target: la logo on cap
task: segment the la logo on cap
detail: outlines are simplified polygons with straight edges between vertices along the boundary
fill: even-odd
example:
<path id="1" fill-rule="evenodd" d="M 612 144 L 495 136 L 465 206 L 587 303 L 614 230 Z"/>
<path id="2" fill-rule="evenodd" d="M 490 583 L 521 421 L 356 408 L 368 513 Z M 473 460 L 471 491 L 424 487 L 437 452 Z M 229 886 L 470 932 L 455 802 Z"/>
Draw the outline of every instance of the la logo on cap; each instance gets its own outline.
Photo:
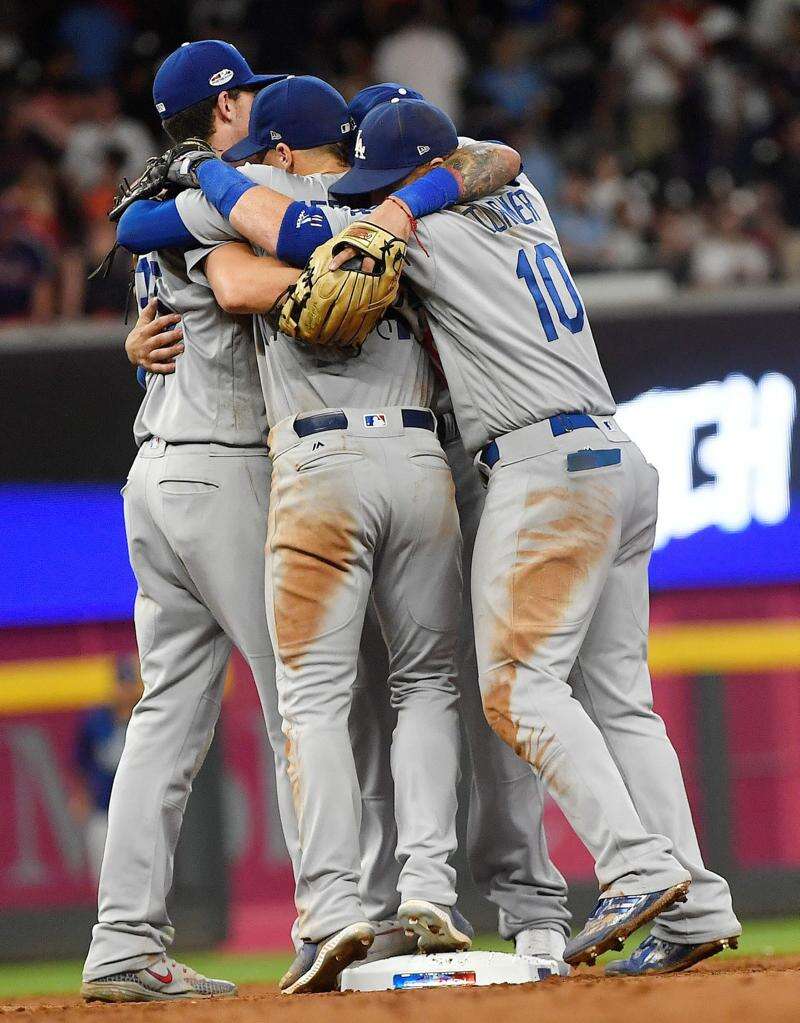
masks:
<path id="1" fill-rule="evenodd" d="M 354 154 L 357 159 L 366 160 L 366 152 L 361 131 L 359 130 L 356 140 L 354 151 Z"/>
<path id="2" fill-rule="evenodd" d="M 209 85 L 214 86 L 224 85 L 234 77 L 234 72 L 230 69 L 221 69 L 209 78 Z"/>

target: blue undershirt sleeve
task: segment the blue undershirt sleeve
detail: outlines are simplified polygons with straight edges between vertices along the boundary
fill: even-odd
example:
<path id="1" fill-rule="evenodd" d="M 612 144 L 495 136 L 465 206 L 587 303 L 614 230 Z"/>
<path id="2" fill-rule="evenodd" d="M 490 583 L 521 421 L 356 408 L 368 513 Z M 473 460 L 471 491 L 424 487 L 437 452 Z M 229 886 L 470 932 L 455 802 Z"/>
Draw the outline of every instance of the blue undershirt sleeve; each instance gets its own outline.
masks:
<path id="1" fill-rule="evenodd" d="M 185 226 L 179 214 L 174 201 L 140 200 L 131 205 L 121 217 L 117 230 L 117 243 L 135 254 L 144 254 L 151 251 L 169 248 L 193 248 L 199 243 Z"/>
<path id="2" fill-rule="evenodd" d="M 207 160 L 197 167 L 197 179 L 204 194 L 221 215 L 228 219 L 233 208 L 244 193 L 257 186 L 256 182 L 246 177 L 233 167 L 220 160 Z"/>

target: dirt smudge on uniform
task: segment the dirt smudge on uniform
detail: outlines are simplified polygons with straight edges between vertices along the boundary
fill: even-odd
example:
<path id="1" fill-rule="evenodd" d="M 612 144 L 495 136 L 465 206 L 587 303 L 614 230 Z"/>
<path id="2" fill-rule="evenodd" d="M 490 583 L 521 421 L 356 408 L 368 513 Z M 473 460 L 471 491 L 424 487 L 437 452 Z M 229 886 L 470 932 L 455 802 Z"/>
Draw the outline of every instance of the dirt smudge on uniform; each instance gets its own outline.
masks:
<path id="1" fill-rule="evenodd" d="M 501 581 L 497 594 L 490 595 L 494 632 L 489 662 L 495 665 L 484 693 L 484 708 L 487 719 L 496 733 L 541 775 L 556 795 L 561 785 L 550 769 L 551 754 L 555 747 L 555 737 L 540 726 L 534 727 L 523 722 L 519 703 L 524 701 L 524 693 L 515 698 L 519 665 L 531 664 L 543 644 L 569 621 L 569 611 L 579 590 L 607 549 L 614 528 L 613 493 L 605 485 L 580 488 L 556 487 L 531 493 L 526 502 L 526 510 L 534 524 L 520 529 L 517 538 L 516 562 L 508 577 Z"/>
<path id="2" fill-rule="evenodd" d="M 278 503 L 268 544 L 270 552 L 276 636 L 279 656 L 286 669 L 297 670 L 316 640 L 330 628 L 329 613 L 342 598 L 342 590 L 352 578 L 356 557 L 356 523 L 350 510 L 343 509 L 339 494 L 330 482 L 318 476 L 313 481 L 298 476 L 273 486 L 273 494 L 277 491 Z"/>
<path id="3" fill-rule="evenodd" d="M 300 826 L 302 815 L 301 811 L 302 807 L 299 769 L 295 739 L 290 731 L 285 740 L 285 754 L 287 765 L 286 769 L 290 785 L 292 800 L 299 827 Z"/>

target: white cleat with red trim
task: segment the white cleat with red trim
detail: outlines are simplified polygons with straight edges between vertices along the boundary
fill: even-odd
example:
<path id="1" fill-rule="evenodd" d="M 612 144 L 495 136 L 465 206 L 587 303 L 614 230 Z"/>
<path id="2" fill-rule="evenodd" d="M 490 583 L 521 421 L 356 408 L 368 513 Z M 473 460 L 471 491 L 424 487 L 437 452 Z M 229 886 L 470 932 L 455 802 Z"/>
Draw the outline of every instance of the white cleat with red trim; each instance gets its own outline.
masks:
<path id="1" fill-rule="evenodd" d="M 155 956 L 149 965 L 136 971 L 124 971 L 81 983 L 81 995 L 86 1001 L 117 1002 L 146 1002 L 231 997 L 237 994 L 236 984 L 227 981 L 206 978 L 189 967 L 163 955 Z"/>

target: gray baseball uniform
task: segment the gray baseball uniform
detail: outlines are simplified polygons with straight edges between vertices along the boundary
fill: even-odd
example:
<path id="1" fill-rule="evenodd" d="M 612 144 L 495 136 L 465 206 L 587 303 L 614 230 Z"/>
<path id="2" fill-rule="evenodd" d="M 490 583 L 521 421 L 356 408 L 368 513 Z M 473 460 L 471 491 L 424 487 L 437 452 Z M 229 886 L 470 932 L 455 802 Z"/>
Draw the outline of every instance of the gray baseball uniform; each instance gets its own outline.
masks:
<path id="1" fill-rule="evenodd" d="M 99 888 L 99 916 L 84 971 L 85 980 L 145 965 L 149 955 L 162 952 L 173 937 L 165 901 L 171 885 L 173 856 L 189 791 L 213 736 L 232 643 L 239 647 L 253 671 L 275 756 L 278 799 L 287 845 L 295 863 L 300 855 L 274 678 L 275 665 L 265 620 L 262 551 L 265 544 L 270 463 L 266 450 L 266 421 L 249 325 L 223 314 L 205 289 L 188 281 L 182 254 L 152 253 L 138 260 L 136 288 L 140 306 L 156 294 L 163 308 L 181 313 L 186 347 L 172 376 L 151 375 L 134 431 L 140 447 L 123 493 L 130 558 L 138 583 L 134 616 L 145 690 L 131 720 L 111 799 L 108 835 Z"/>
<path id="2" fill-rule="evenodd" d="M 688 903 L 660 916 L 653 934 L 674 940 L 697 942 L 740 933 L 726 882 L 703 866 L 676 755 L 654 710 L 647 661 L 648 564 L 656 515 L 657 475 L 613 421 L 615 406 L 601 368 L 583 304 L 565 265 L 553 224 L 541 197 L 524 175 L 488 198 L 433 215 L 419 226 L 420 246 L 412 241 L 407 275 L 426 306 L 464 440 L 488 479 L 487 499 L 474 550 L 472 591 L 479 669 L 486 715 L 496 732 L 535 768 L 594 857 L 603 894 L 641 894 L 692 878 Z M 324 211 L 335 232 L 355 216 L 336 210 Z"/>
<path id="3" fill-rule="evenodd" d="M 507 939 L 529 926 L 567 931 L 566 884 L 548 857 L 541 815 L 543 798 L 539 781 L 488 728 L 480 702 L 470 603 L 466 598 L 462 610 L 458 663 L 461 712 L 473 765 L 467 836 L 469 864 L 477 884 L 499 909 L 499 931 Z M 266 372 L 264 336 L 260 334 L 258 348 L 267 403 L 286 411 L 288 406 L 279 404 L 291 386 L 299 406 L 310 411 L 324 397 L 315 379 L 325 380 L 325 393 L 337 398 L 337 404 L 347 404 L 346 379 L 332 380 L 303 350 L 287 339 L 272 339 L 269 352 L 276 357 Z M 484 492 L 474 467 L 469 463 L 459 439 L 447 444 L 446 453 L 456 482 L 456 499 L 464 539 L 464 564 L 468 576 Z M 401 381 L 404 388 L 414 387 L 415 374 L 407 369 L 408 358 L 391 366 L 392 345 L 380 345 L 373 336 L 358 359 L 367 362 L 361 373 L 395 398 Z M 182 218 L 192 232 L 209 243 L 238 236 L 198 192 L 186 192 L 177 199 Z M 337 176 L 319 176 L 315 179 L 284 175 L 269 168 L 248 165 L 242 170 L 255 180 L 297 198 L 312 197 L 318 205 L 326 205 L 327 189 Z M 373 850 L 364 878 L 373 897 L 388 886 L 375 865 L 387 861 L 385 847 L 394 823 L 371 814 L 362 823 L 363 848 Z M 402 322 L 384 321 L 376 331 L 384 341 L 409 338 Z M 367 772 L 370 786 L 380 785 L 382 771 L 375 769 Z M 372 811 L 378 803 L 370 801 L 364 809 Z M 189 261 L 193 266 L 197 258 L 190 254 Z"/>
<path id="4" fill-rule="evenodd" d="M 301 852 L 296 889 L 300 937 L 315 942 L 367 916 L 359 894 L 361 795 L 347 727 L 366 607 L 371 593 L 389 655 L 389 689 L 398 714 L 391 750 L 401 897 L 455 904 L 455 873 L 449 861 L 456 848 L 455 825 L 459 746 L 455 653 L 461 598 L 461 540 L 450 472 L 427 408 L 433 403 L 434 377 L 426 355 L 400 320 L 383 320 L 356 359 L 340 360 L 299 348 L 291 339 L 276 337 L 262 317 L 254 318 L 268 420 L 274 424 L 268 438 L 273 467 L 266 563 L 267 616 L 277 655 L 277 683 L 299 829 Z M 183 222 L 206 248 L 186 254 L 189 276 L 200 281 L 202 261 L 217 241 L 217 231 L 203 225 L 192 195 L 178 200 Z M 291 177 L 267 168 L 248 168 L 252 177 L 273 183 L 280 175 L 295 196 L 326 198 L 328 176 Z M 335 417 L 323 430 L 312 428 L 330 413 Z"/>
<path id="5" fill-rule="evenodd" d="M 473 766 L 468 822 L 467 850 L 471 871 L 480 889 L 499 907 L 499 933 L 508 939 L 527 927 L 569 929 L 565 882 L 548 857 L 541 813 L 543 798 L 540 782 L 487 726 L 479 696 L 469 595 L 462 606 L 458 664 L 461 713 Z M 277 414 L 289 414 L 288 393 L 299 408 L 310 411 L 326 400 L 340 407 L 353 401 L 347 374 L 323 365 L 288 339 L 266 335 L 256 326 L 259 365 L 268 407 L 274 406 Z M 427 361 L 417 352 L 396 348 L 394 342 L 411 340 L 403 321 L 385 320 L 365 345 L 359 360 L 359 379 L 378 387 L 394 405 L 403 391 L 414 394 L 419 404 L 425 404 L 419 381 L 424 378 L 426 391 L 430 392 Z M 458 438 L 447 445 L 446 452 L 456 483 L 456 498 L 464 540 L 464 564 L 468 579 L 475 535 L 485 495 L 477 473 L 469 461 Z M 386 847 L 393 830 L 393 820 L 379 818 L 374 811 L 390 802 L 365 801 L 367 816 L 362 822 L 363 850 L 369 851 L 361 886 L 374 899 L 390 886 L 376 865 L 389 862 Z M 182 193 L 177 202 L 183 220 L 194 235 L 209 245 L 240 237 L 198 191 Z M 249 165 L 241 169 L 253 179 L 295 198 L 313 199 L 317 205 L 326 206 L 327 190 L 339 175 L 291 176 L 267 167 Z M 361 770 L 372 787 L 380 784 L 382 773 L 378 767 Z M 192 269 L 205 254 L 205 250 L 187 256 Z M 356 692 L 364 694 L 363 680 Z"/>

